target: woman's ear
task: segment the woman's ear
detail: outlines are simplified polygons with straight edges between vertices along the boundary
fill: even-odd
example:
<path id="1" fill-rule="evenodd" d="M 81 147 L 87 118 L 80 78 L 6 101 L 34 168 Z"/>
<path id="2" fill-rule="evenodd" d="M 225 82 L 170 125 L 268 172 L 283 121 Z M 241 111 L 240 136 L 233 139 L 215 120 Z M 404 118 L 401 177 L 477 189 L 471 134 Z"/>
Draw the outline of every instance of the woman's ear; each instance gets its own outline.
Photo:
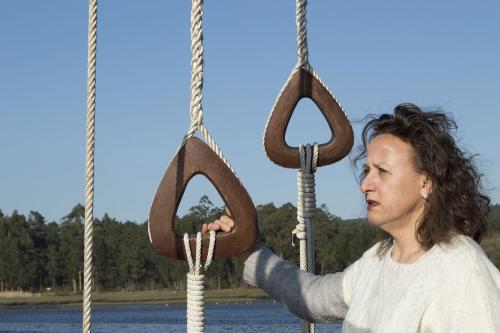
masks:
<path id="1" fill-rule="evenodd" d="M 422 177 L 422 181 L 420 191 L 420 196 L 425 200 L 427 200 L 432 191 L 432 180 L 428 176 L 424 174 Z"/>

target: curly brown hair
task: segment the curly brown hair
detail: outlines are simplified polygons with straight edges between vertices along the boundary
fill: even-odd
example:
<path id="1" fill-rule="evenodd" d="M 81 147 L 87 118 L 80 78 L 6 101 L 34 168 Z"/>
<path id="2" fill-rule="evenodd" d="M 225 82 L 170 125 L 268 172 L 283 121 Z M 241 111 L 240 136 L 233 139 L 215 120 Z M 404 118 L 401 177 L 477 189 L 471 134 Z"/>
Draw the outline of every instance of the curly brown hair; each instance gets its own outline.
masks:
<path id="1" fill-rule="evenodd" d="M 425 249 L 431 248 L 434 244 L 449 243 L 454 235 L 459 234 L 469 236 L 479 243 L 483 237 L 487 229 L 490 199 L 482 193 L 481 181 L 482 175 L 475 166 L 473 155 L 467 154 L 458 147 L 451 133 L 457 126 L 451 116 L 439 111 L 432 111 L 424 112 L 414 104 L 406 103 L 395 107 L 394 114 L 370 115 L 362 133 L 362 143 L 352 159 L 354 166 L 366 158 L 368 145 L 374 137 L 380 134 L 391 134 L 408 143 L 413 147 L 416 169 L 430 177 L 432 184 L 432 190 L 426 201 L 425 210 L 419 222 L 416 232 L 417 239 Z M 392 243 L 392 238 L 386 233 L 380 249 L 383 253 Z"/>

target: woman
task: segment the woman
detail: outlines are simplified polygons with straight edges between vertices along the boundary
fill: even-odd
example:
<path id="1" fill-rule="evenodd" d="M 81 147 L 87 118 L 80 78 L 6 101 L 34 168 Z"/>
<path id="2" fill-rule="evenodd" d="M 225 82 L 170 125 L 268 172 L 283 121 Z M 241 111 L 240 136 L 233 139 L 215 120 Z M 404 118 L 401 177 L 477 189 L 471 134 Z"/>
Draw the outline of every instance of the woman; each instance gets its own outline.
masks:
<path id="1" fill-rule="evenodd" d="M 317 276 L 301 271 L 295 266 L 281 259 L 264 247 L 256 247 L 241 257 L 245 264 L 244 278 L 250 284 L 261 288 L 296 315 L 308 321 L 319 322 L 344 320 L 342 332 L 500 332 L 500 272 L 488 259 L 478 245 L 486 230 L 490 200 L 479 191 L 480 175 L 469 158 L 457 146 L 450 132 L 456 124 L 442 112 L 423 112 L 414 104 L 403 104 L 396 107 L 393 115 L 385 114 L 368 122 L 363 131 L 360 152 L 354 159 L 355 163 L 364 161 L 361 188 L 366 200 L 368 221 L 382 229 L 388 236 L 364 253 L 362 257 L 342 272 L 323 276 Z M 230 231 L 235 224 L 229 217 L 224 216 L 213 223 L 203 226 L 203 231 L 214 230 Z"/>

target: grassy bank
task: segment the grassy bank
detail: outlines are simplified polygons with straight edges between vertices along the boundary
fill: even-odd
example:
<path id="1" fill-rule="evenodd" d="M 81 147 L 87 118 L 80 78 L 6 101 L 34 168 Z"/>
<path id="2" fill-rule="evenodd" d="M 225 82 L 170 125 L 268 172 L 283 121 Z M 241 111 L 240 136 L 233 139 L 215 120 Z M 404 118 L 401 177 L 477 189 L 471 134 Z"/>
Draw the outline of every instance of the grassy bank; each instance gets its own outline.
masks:
<path id="1" fill-rule="evenodd" d="M 186 295 L 185 291 L 181 292 L 168 290 L 153 290 L 149 291 L 130 291 L 108 292 L 93 293 L 93 304 L 129 303 L 173 304 L 180 303 L 184 303 L 186 299 Z M 35 294 L 29 297 L 25 295 L 19 297 L 8 295 L 0 297 L 0 306 L 25 305 L 47 305 L 70 304 L 82 304 L 82 294 L 57 294 L 43 293 L 41 294 Z M 260 289 L 244 289 L 207 290 L 205 300 L 209 303 L 253 301 L 259 299 L 264 299 L 268 297 Z"/>

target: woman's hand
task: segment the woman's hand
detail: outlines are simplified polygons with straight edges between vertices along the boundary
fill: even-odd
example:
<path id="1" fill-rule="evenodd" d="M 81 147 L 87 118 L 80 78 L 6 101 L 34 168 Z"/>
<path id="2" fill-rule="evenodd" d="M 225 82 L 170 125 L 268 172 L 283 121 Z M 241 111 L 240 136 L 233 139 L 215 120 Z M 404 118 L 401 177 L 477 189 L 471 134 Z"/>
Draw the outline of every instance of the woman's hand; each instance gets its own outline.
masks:
<path id="1" fill-rule="evenodd" d="M 231 217 L 226 215 L 222 215 L 219 219 L 211 223 L 205 224 L 202 225 L 202 233 L 207 233 L 211 230 L 218 232 L 229 232 L 233 229 L 235 225 L 234 221 Z M 242 263 L 256 250 L 255 244 L 249 249 L 237 255 L 239 259 Z"/>
<path id="2" fill-rule="evenodd" d="M 230 232 L 233 228 L 235 224 L 233 219 L 230 217 L 226 215 L 222 215 L 219 219 L 211 223 L 202 225 L 202 233 L 207 233 L 211 230 L 213 230 L 217 232 L 221 231 L 226 232 Z"/>

